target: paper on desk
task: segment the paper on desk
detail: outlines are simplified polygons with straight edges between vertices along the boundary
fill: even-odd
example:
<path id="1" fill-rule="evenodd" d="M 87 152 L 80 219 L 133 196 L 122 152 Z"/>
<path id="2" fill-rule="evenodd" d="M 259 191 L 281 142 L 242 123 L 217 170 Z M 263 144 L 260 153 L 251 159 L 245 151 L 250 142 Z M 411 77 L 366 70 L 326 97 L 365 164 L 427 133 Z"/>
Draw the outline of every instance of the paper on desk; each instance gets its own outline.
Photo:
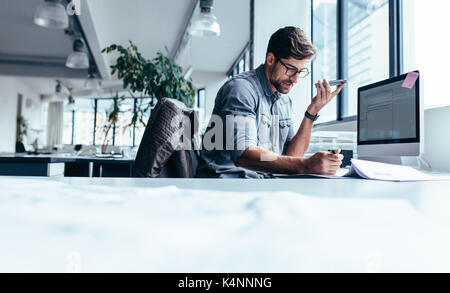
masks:
<path id="1" fill-rule="evenodd" d="M 450 180 L 450 177 L 444 176 L 435 176 L 426 174 L 419 171 L 411 167 L 387 164 L 367 161 L 355 159 L 351 159 L 352 165 L 350 171 L 342 177 L 360 177 L 366 179 L 388 181 L 402 182 L 413 181 L 431 181 Z"/>

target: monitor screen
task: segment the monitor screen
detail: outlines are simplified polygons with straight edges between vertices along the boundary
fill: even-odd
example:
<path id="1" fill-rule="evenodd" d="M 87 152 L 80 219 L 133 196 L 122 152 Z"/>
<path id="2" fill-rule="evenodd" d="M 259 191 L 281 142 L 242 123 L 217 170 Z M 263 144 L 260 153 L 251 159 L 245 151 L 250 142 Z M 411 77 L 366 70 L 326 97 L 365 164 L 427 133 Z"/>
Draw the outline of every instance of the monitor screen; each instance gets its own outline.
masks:
<path id="1" fill-rule="evenodd" d="M 417 80 L 414 86 L 410 89 L 402 86 L 407 74 L 364 87 L 358 89 L 358 145 L 388 144 L 391 143 L 409 143 L 420 142 L 420 118 L 419 81 Z"/>

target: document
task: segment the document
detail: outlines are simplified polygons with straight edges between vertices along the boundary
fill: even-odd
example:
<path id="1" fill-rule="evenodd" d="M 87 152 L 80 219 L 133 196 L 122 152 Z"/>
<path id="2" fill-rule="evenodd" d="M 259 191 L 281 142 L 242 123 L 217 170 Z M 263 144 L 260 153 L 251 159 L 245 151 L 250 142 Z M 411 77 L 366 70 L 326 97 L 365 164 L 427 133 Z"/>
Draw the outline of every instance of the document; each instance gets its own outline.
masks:
<path id="1" fill-rule="evenodd" d="M 351 159 L 352 165 L 348 173 L 342 176 L 345 177 L 359 177 L 365 179 L 387 181 L 401 182 L 416 181 L 431 181 L 450 180 L 450 177 L 446 176 L 437 176 L 426 174 L 415 169 L 411 167 L 387 164 L 367 161 L 355 159 Z"/>
<path id="2" fill-rule="evenodd" d="M 361 179 L 385 181 L 400 182 L 429 181 L 437 181 L 450 180 L 450 176 L 441 176 L 425 174 L 411 167 L 380 163 L 355 159 L 351 159 L 352 164 L 349 170 L 339 169 L 336 175 L 301 174 L 297 175 L 272 175 L 276 178 L 297 179 L 310 179 L 314 178 L 335 179 L 353 179 L 357 178 Z"/>

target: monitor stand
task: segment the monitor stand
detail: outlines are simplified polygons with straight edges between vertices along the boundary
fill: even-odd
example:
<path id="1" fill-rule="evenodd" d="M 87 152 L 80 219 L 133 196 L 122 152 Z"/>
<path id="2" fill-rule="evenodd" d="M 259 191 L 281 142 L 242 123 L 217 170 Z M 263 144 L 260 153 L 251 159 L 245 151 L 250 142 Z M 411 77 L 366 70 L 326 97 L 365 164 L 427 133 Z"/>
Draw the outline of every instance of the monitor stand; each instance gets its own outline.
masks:
<path id="1" fill-rule="evenodd" d="M 418 159 L 420 157 L 414 156 L 408 156 L 406 157 L 358 157 L 358 159 L 363 160 L 382 163 L 389 164 L 397 165 L 408 166 L 418 169 L 421 169 L 421 165 L 419 164 Z M 431 169 L 430 165 L 425 168 Z"/>
<path id="2" fill-rule="evenodd" d="M 358 159 L 363 160 L 382 163 L 388 164 L 399 165 L 403 165 L 402 158 L 403 157 L 359 157 L 358 155 Z"/>

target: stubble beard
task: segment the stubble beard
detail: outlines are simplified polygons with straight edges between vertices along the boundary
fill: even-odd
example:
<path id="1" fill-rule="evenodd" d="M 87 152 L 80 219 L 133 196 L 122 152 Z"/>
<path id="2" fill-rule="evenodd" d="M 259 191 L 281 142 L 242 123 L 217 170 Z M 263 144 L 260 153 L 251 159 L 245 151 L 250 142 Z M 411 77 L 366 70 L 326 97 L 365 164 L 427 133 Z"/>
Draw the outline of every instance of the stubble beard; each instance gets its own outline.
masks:
<path id="1" fill-rule="evenodd" d="M 285 89 L 282 87 L 282 83 L 284 82 L 290 84 L 292 84 L 288 79 L 279 81 L 280 80 L 275 79 L 275 67 L 271 69 L 271 76 L 270 81 L 271 83 L 279 93 L 286 94 L 288 94 L 289 93 L 291 88 L 287 89 Z"/>

